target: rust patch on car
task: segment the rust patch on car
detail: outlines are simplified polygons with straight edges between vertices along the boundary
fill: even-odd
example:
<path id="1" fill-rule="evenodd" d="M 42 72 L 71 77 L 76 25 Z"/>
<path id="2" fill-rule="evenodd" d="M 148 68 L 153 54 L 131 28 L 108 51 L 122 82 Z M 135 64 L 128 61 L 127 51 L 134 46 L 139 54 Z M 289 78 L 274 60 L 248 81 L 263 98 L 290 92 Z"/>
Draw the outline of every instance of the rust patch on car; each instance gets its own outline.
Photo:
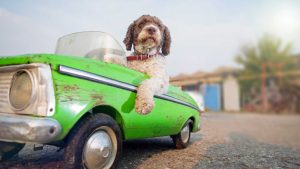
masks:
<path id="1" fill-rule="evenodd" d="M 63 85 L 62 87 L 64 91 L 72 91 L 79 90 L 80 89 L 78 85 Z"/>
<path id="2" fill-rule="evenodd" d="M 96 101 L 95 104 L 95 106 L 104 104 L 103 98 L 104 97 L 98 94 L 92 94 L 90 95 L 91 99 Z"/>
<path id="3" fill-rule="evenodd" d="M 71 96 L 61 96 L 63 97 L 59 97 L 59 101 L 62 102 L 69 102 L 73 101 L 73 97 Z"/>
<path id="4" fill-rule="evenodd" d="M 83 92 L 77 92 L 81 89 L 80 88 L 78 85 L 59 84 L 57 84 L 55 86 L 56 88 L 58 101 L 61 102 L 66 102 L 79 101 L 88 100 L 83 98 L 79 95 L 79 93 L 82 95 L 83 95 Z"/>

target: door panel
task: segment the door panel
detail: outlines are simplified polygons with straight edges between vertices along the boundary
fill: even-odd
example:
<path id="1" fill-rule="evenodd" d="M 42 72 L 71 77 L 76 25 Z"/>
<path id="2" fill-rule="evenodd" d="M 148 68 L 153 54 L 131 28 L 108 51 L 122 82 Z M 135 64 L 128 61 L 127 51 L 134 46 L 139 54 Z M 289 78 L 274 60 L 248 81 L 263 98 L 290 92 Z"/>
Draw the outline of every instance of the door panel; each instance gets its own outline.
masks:
<path id="1" fill-rule="evenodd" d="M 219 111 L 221 110 L 221 106 L 220 85 L 218 84 L 209 84 L 205 86 L 204 99 L 205 100 L 204 103 L 206 108 L 212 111 Z"/>

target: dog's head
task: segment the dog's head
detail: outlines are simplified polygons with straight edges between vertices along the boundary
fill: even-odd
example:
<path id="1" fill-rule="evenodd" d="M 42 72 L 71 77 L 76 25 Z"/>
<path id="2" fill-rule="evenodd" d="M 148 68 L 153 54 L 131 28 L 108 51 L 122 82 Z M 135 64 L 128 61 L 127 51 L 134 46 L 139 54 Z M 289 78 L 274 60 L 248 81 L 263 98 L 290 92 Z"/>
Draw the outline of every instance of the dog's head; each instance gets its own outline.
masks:
<path id="1" fill-rule="evenodd" d="M 171 40 L 170 33 L 168 29 L 157 17 L 148 15 L 143 15 L 132 23 L 129 27 L 125 38 L 123 42 L 126 46 L 126 50 L 130 51 L 133 44 L 135 50 L 139 53 L 141 53 L 145 54 L 147 50 L 148 51 L 151 50 L 156 49 L 157 53 L 161 48 L 163 56 L 164 55 L 168 55 L 170 51 L 170 46 Z"/>

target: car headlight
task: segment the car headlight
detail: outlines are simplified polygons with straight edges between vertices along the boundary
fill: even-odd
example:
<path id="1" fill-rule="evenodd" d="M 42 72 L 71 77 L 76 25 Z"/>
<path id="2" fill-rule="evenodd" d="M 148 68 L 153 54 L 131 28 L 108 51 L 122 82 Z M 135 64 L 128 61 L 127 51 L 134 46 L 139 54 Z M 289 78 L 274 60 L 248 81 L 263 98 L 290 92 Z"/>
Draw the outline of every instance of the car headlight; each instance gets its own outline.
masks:
<path id="1" fill-rule="evenodd" d="M 55 99 L 51 68 L 49 64 L 34 63 L 29 64 L 16 65 L 4 66 L 0 66 L 0 113 L 17 114 L 29 115 L 44 116 L 53 116 L 55 112 Z"/>
<path id="2" fill-rule="evenodd" d="M 16 72 L 13 77 L 11 83 L 11 85 L 9 95 L 9 100 L 10 104 L 14 109 L 18 110 L 22 110 L 24 109 L 32 102 L 34 94 L 33 90 L 34 86 L 34 82 L 32 76 L 29 71 L 23 70 L 19 70 L 21 71 Z"/>

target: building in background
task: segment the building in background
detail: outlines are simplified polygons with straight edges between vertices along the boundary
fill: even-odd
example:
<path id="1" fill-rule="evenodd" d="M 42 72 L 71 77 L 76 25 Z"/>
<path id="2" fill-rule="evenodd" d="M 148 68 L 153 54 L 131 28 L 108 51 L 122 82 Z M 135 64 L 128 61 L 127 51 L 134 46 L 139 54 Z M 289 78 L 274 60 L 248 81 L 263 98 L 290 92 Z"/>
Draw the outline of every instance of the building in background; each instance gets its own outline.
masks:
<path id="1" fill-rule="evenodd" d="M 203 99 L 204 103 L 203 102 L 205 108 L 211 111 L 219 111 L 223 110 L 228 111 L 240 111 L 240 90 L 239 83 L 237 78 L 239 69 L 228 67 L 221 67 L 212 72 L 202 72 L 200 71 L 190 75 L 182 74 L 171 78 L 171 84 L 180 87 L 184 90 L 195 95 L 199 95 Z"/>
<path id="2" fill-rule="evenodd" d="M 273 64 L 267 68 L 273 71 L 270 73 L 258 72 L 258 73 L 250 76 L 244 74 L 242 69 L 227 67 L 221 67 L 211 72 L 203 72 L 199 71 L 195 73 L 187 75 L 188 74 L 181 74 L 171 78 L 171 84 L 180 87 L 184 90 L 190 92 L 193 97 L 198 96 L 202 99 L 199 101 L 204 100 L 200 104 L 210 111 L 233 111 L 260 112 L 291 113 L 300 113 L 300 55 L 292 56 L 292 64 L 289 65 L 288 69 L 280 69 L 276 67 L 270 67 L 275 64 Z M 264 103 L 267 103 L 267 109 L 264 108 Z M 263 86 L 265 93 L 262 92 Z"/>

